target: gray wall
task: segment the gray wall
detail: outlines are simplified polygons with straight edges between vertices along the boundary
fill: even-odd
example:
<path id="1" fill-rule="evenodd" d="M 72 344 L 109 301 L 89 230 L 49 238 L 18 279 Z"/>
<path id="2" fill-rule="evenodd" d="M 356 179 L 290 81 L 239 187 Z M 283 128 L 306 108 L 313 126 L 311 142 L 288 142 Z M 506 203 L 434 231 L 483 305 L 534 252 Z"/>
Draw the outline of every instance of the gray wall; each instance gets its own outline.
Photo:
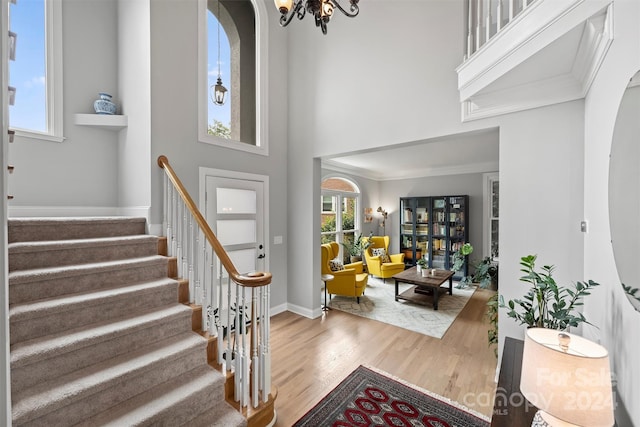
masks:
<path id="1" fill-rule="evenodd" d="M 469 195 L 469 216 L 468 220 L 469 242 L 474 246 L 474 252 L 470 257 L 471 261 L 483 258 L 482 249 L 483 236 L 482 232 L 483 192 L 483 174 L 464 174 L 460 175 L 440 176 L 398 180 L 380 182 L 380 194 L 384 201 L 383 205 L 390 212 L 387 224 L 387 232 L 391 237 L 391 247 L 394 252 L 399 251 L 399 198 L 407 196 L 432 196 L 455 195 Z"/>
<path id="2" fill-rule="evenodd" d="M 16 196 L 9 207 L 37 206 L 72 207 L 117 207 L 117 133 L 106 130 L 74 125 L 74 113 L 94 113 L 93 102 L 98 96 L 98 92 L 111 93 L 118 105 L 117 42 L 117 3 L 109 0 L 77 1 L 64 0 L 62 10 L 63 14 L 64 132 L 65 140 L 61 143 L 27 139 L 18 140 L 10 146 L 9 159 L 16 167 L 9 186 L 9 192 Z"/>
<path id="3" fill-rule="evenodd" d="M 271 2 L 267 2 L 269 37 L 268 68 L 268 120 L 269 156 L 256 155 L 198 142 L 197 123 L 197 62 L 198 56 L 197 1 L 153 0 L 151 4 L 151 156 L 147 160 L 151 165 L 151 199 L 152 203 L 151 224 L 159 224 L 162 220 L 161 188 L 162 172 L 155 164 L 158 155 L 166 155 L 192 197 L 197 198 L 199 187 L 198 178 L 199 166 L 268 175 L 270 179 L 269 241 L 273 243 L 273 236 L 284 236 L 284 245 L 269 245 L 270 269 L 274 277 L 271 296 L 272 306 L 283 305 L 287 299 L 287 194 L 284 190 L 287 186 L 287 93 L 287 68 L 286 31 L 277 26 L 277 12 Z"/>

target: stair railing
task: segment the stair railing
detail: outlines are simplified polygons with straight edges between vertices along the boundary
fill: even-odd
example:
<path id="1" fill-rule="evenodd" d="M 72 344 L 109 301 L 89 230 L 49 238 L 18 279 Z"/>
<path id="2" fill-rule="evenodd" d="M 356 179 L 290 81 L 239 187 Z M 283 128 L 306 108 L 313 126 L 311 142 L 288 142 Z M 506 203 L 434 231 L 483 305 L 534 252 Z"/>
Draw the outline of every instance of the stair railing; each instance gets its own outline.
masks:
<path id="1" fill-rule="evenodd" d="M 467 0 L 467 34 L 465 60 L 468 59 L 495 35 L 533 4 L 535 0 Z"/>
<path id="2" fill-rule="evenodd" d="M 243 408 L 250 404 L 255 409 L 261 402 L 268 402 L 271 390 L 270 319 L 270 285 L 272 277 L 268 272 L 239 273 L 230 258 L 170 165 L 167 158 L 162 155 L 158 157 L 158 165 L 165 171 L 163 189 L 163 228 L 166 232 L 168 253 L 178 259 L 178 276 L 188 278 L 190 303 L 202 306 L 202 331 L 217 340 L 217 362 L 225 367 L 227 372 L 234 371 L 234 400 Z M 219 269 L 215 272 L 215 257 L 219 260 Z M 250 289 L 250 299 L 246 294 Z M 248 343 L 248 333 L 252 339 Z"/>

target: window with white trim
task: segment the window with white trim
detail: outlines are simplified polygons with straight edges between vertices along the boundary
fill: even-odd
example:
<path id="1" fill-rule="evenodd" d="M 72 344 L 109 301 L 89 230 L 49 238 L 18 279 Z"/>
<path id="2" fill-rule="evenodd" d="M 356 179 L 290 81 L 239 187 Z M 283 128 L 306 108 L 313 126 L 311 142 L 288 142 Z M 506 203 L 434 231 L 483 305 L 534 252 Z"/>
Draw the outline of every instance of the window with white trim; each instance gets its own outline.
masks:
<path id="1" fill-rule="evenodd" d="M 355 237 L 360 235 L 361 231 L 360 201 L 361 197 L 360 191 L 356 183 L 346 178 L 334 177 L 330 177 L 323 180 L 321 187 L 322 201 L 321 226 L 321 240 L 322 244 L 334 241 L 340 243 L 341 250 L 345 259 L 345 262 L 349 262 L 347 258 L 348 254 L 344 254 L 342 243 L 353 243 Z M 340 212 L 335 211 L 337 206 L 341 206 Z M 332 210 L 328 211 L 324 209 L 331 206 Z"/>
<path id="2" fill-rule="evenodd" d="M 484 244 L 485 256 L 490 256 L 497 262 L 499 258 L 499 173 L 488 173 L 484 175 L 484 213 L 483 217 L 484 221 Z"/>
<path id="3" fill-rule="evenodd" d="M 267 15 L 265 3 L 257 0 L 199 0 L 199 44 L 198 137 L 201 142 L 259 154 L 268 155 L 266 119 L 266 93 Z M 225 102 L 221 106 L 217 103 L 213 92 L 219 78 L 226 91 Z"/>
<path id="4" fill-rule="evenodd" d="M 45 0 L 31 0 L 11 3 L 9 12 L 10 31 L 15 34 L 15 60 L 10 62 L 10 85 L 16 89 L 14 106 L 10 106 L 9 115 L 10 127 L 16 131 L 16 136 L 61 142 L 63 138 L 62 67 L 62 16 L 61 1 Z"/>

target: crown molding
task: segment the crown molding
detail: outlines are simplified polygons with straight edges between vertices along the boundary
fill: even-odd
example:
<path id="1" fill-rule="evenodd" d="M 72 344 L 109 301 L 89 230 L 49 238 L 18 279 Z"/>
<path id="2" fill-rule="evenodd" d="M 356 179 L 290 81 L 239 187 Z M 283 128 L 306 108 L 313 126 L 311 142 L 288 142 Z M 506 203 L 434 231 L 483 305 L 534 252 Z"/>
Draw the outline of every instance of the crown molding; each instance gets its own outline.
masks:
<path id="1" fill-rule="evenodd" d="M 611 0 L 564 0 L 558 1 L 538 0 L 493 38 L 457 69 L 462 110 L 462 122 L 484 118 L 580 99 L 585 97 L 613 40 L 613 17 Z M 582 25 L 582 33 L 567 55 L 575 54 L 570 69 L 563 69 L 554 58 L 550 44 L 561 39 L 574 29 Z M 540 75 L 535 71 L 542 63 L 548 72 L 545 79 L 532 80 L 530 76 Z M 509 87 L 494 88 L 508 79 Z"/>

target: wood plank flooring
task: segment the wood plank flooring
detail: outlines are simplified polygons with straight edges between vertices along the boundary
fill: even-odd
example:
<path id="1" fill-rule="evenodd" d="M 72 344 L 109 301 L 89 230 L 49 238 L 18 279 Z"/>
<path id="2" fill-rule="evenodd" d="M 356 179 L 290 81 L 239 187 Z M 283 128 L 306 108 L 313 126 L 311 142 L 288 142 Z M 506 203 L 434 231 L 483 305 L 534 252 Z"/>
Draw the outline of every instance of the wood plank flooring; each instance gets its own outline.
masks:
<path id="1" fill-rule="evenodd" d="M 488 322 L 485 316 L 487 301 L 494 291 L 478 289 L 441 340 L 376 321 L 333 310 L 313 320 L 286 311 L 271 318 L 272 382 L 278 389 L 276 426 L 283 427 L 292 425 L 337 385 L 352 371 L 361 364 L 377 368 L 418 386 L 463 404 L 487 416 L 491 416 L 496 385 L 494 381 L 497 362 L 492 348 L 487 345 Z"/>

